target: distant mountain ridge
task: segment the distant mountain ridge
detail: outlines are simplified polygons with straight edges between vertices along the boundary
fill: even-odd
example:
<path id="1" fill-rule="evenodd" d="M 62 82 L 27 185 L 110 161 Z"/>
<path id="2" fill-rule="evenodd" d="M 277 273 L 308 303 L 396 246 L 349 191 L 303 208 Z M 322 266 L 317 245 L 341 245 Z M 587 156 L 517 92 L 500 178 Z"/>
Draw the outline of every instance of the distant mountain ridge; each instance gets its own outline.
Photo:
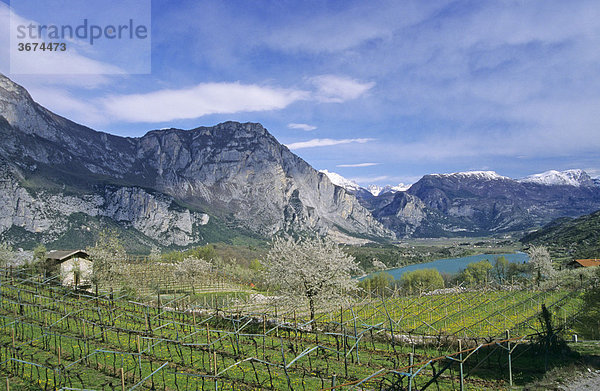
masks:
<path id="1" fill-rule="evenodd" d="M 15 232 L 49 242 L 57 240 L 68 231 L 76 230 L 72 217 L 81 214 L 87 219 L 108 219 L 113 224 L 136 231 L 145 243 L 166 246 L 184 246 L 242 232 L 266 238 L 278 232 L 312 232 L 329 233 L 343 241 L 355 237 L 392 238 L 393 234 L 372 217 L 350 193 L 331 183 L 327 176 L 318 172 L 280 143 L 261 124 L 229 122 L 190 130 L 170 129 L 154 130 L 139 138 L 126 138 L 95 131 L 72 122 L 49 111 L 34 102 L 25 89 L 0 74 L 0 135 L 3 141 L 0 147 L 0 170 L 4 180 L 0 187 L 0 198 L 7 200 L 0 207 L 0 234 L 5 236 Z"/>
<path id="2" fill-rule="evenodd" d="M 574 169 L 562 171 L 551 170 L 539 174 L 535 174 L 519 180 L 519 182 L 527 183 L 525 182 L 554 186 L 574 186 L 578 187 L 583 186 L 595 186 L 598 182 L 594 181 L 584 170 L 578 169 Z"/>
<path id="3" fill-rule="evenodd" d="M 492 171 L 474 171 L 426 175 L 404 191 L 373 193 L 367 189 L 354 186 L 350 190 L 360 201 L 383 225 L 392 230 L 400 237 L 472 236 L 498 234 L 526 230 L 543 225 L 559 217 L 575 217 L 600 209 L 600 190 L 597 184 L 584 170 L 568 170 L 563 172 L 551 171 L 515 180 Z M 338 178 L 340 184 L 346 183 Z"/>
<path id="4" fill-rule="evenodd" d="M 407 234 L 414 236 L 429 236 L 486 235 L 525 230 L 545 224 L 556 218 L 566 216 L 575 217 L 600 209 L 600 192 L 597 187 L 589 184 L 580 186 L 566 185 L 550 185 L 531 182 L 522 182 L 490 172 L 478 172 L 471 174 L 460 173 L 426 175 L 408 189 L 406 194 L 417 198 L 406 206 L 396 211 L 394 224 L 401 226 Z M 414 224 L 415 210 L 428 217 Z M 373 213 L 377 217 L 378 211 Z"/>

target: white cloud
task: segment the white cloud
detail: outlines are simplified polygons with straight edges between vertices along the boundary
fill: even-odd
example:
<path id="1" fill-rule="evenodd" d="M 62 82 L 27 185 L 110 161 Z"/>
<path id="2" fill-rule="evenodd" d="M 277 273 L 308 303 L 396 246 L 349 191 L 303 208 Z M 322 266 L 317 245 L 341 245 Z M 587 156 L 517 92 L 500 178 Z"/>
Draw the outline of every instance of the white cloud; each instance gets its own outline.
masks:
<path id="1" fill-rule="evenodd" d="M 360 167 L 367 167 L 379 165 L 381 163 L 357 163 L 355 164 L 340 164 L 335 166 L 338 167 L 345 168 Z"/>
<path id="2" fill-rule="evenodd" d="M 600 168 L 588 168 L 590 167 L 583 169 L 593 178 L 599 178 L 600 180 Z"/>
<path id="3" fill-rule="evenodd" d="M 336 54 L 346 51 L 356 49 L 365 44 L 390 39 L 397 30 L 406 26 L 419 23 L 444 6 L 434 1 L 426 2 L 418 1 L 377 1 L 373 2 L 357 1 L 344 1 L 344 7 L 332 7 L 324 2 L 313 3 L 310 7 L 311 12 L 288 12 L 285 18 L 278 25 L 266 24 L 263 28 L 262 35 L 265 43 L 269 46 L 282 51 L 295 53 L 300 52 L 323 54 Z"/>
<path id="4" fill-rule="evenodd" d="M 32 87 L 29 91 L 34 100 L 43 106 L 73 121 L 90 126 L 106 125 L 108 117 L 99 111 L 96 105 L 85 100 L 75 98 L 67 92 L 59 89 L 46 87 L 41 88 L 37 87 Z"/>
<path id="5" fill-rule="evenodd" d="M 365 93 L 376 84 L 373 82 L 361 82 L 354 79 L 332 75 L 320 75 L 309 79 L 316 86 L 315 99 L 321 102 L 341 103 L 342 102 L 358 98 Z"/>
<path id="6" fill-rule="evenodd" d="M 300 123 L 289 123 L 288 126 L 288 128 L 294 129 L 298 129 L 306 131 L 311 131 L 317 129 L 317 127 L 312 125 Z"/>
<path id="7" fill-rule="evenodd" d="M 18 51 L 16 41 L 11 42 L 10 35 L 0 34 L 0 44 L 2 48 L 9 48 L 10 56 L 1 60 L 2 69 L 10 69 L 10 75 L 33 75 L 91 75 L 114 74 L 125 74 L 126 72 L 117 66 L 104 62 L 92 59 L 81 54 L 78 50 L 79 42 L 71 40 L 67 41 L 68 49 L 64 52 L 46 53 Z M 37 24 L 35 21 L 24 18 L 17 14 L 5 4 L 0 1 L 0 20 L 10 22 L 11 26 Z M 28 43 L 43 43 L 44 39 L 28 39 Z"/>
<path id="8" fill-rule="evenodd" d="M 291 143 L 286 145 L 289 149 L 294 150 L 306 148 L 320 147 L 331 146 L 354 143 L 366 143 L 375 139 L 371 138 L 365 138 L 343 139 L 330 139 L 326 138 L 324 139 L 314 139 L 302 142 Z"/>
<path id="9" fill-rule="evenodd" d="M 228 114 L 240 112 L 251 112 L 281 109 L 296 101 L 307 99 L 309 95 L 306 91 L 268 87 L 252 84 L 230 83 L 202 83 L 194 87 L 176 90 L 170 89 L 162 90 L 144 94 L 137 94 L 114 96 L 103 99 L 102 102 L 107 113 L 119 120 L 131 122 L 161 122 L 182 119 L 191 119 L 210 114 Z"/>
<path id="10" fill-rule="evenodd" d="M 353 79 L 331 75 L 323 75 L 309 79 L 317 87 L 313 94 L 302 90 L 278 88 L 251 84 L 231 83 L 202 83 L 194 87 L 176 90 L 168 89 L 143 94 L 117 95 L 103 99 L 102 104 L 109 115 L 118 120 L 133 122 L 161 122 L 182 119 L 191 119 L 211 114 L 228 114 L 240 112 L 250 112 L 282 109 L 297 101 L 314 99 L 321 102 L 335 102 L 339 103 L 357 98 L 374 86 L 373 82 L 363 83 Z M 313 125 L 291 123 L 287 127 L 309 131 L 316 129 Z"/>

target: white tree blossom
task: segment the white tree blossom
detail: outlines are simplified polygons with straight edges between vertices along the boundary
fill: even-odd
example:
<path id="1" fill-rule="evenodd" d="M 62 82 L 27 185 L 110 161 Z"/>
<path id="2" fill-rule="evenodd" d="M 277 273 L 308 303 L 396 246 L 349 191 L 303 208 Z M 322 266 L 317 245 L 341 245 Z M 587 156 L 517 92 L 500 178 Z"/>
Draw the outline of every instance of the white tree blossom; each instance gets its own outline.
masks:
<path id="1" fill-rule="evenodd" d="M 155 246 L 154 245 L 151 249 L 148 259 L 153 262 L 157 262 L 161 261 L 161 252 L 159 248 Z"/>
<path id="2" fill-rule="evenodd" d="M 342 297 L 345 292 L 355 289 L 357 284 L 351 277 L 352 272 L 359 272 L 360 269 L 352 256 L 347 255 L 331 240 L 319 238 L 304 238 L 296 240 L 292 238 L 275 238 L 267 255 L 265 263 L 268 282 L 279 290 L 280 294 L 293 301 L 304 300 L 308 301 L 311 319 L 314 320 L 316 305 L 333 301 Z"/>
<path id="3" fill-rule="evenodd" d="M 207 275 L 211 268 L 211 263 L 203 259 L 197 259 L 193 257 L 187 257 L 182 261 L 177 264 L 175 268 L 175 274 L 177 277 L 188 281 L 195 285 L 201 277 Z"/>
<path id="4" fill-rule="evenodd" d="M 546 247 L 542 246 L 536 246 L 532 245 L 528 252 L 530 259 L 529 263 L 534 277 L 539 285 L 540 280 L 551 278 L 556 274 L 556 270 L 554 269 L 550 255 Z"/>
<path id="5" fill-rule="evenodd" d="M 373 258 L 372 263 L 373 267 L 377 270 L 382 270 L 386 269 L 387 266 L 381 261 L 376 258 Z"/>
<path id="6" fill-rule="evenodd" d="M 10 263 L 11 265 L 14 260 L 15 254 L 12 248 L 8 243 L 4 242 L 0 243 L 0 266 L 5 267 L 3 266 L 8 266 Z"/>
<path id="7" fill-rule="evenodd" d="M 93 262 L 93 266 L 92 281 L 97 285 L 100 283 L 107 282 L 109 283 L 116 280 L 124 271 L 121 266 L 126 262 L 127 255 L 123 246 L 116 232 L 111 230 L 104 230 L 99 233 L 99 237 L 95 246 L 87 248 L 87 252 L 90 258 Z"/>

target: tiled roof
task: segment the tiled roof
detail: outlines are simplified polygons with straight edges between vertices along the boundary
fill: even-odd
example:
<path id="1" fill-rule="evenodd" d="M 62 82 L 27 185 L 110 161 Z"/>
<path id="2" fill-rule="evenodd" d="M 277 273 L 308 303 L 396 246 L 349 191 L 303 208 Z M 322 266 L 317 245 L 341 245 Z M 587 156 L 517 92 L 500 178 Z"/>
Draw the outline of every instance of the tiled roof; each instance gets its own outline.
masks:
<path id="1" fill-rule="evenodd" d="M 87 257 L 87 253 L 83 250 L 55 250 L 48 252 L 47 257 L 49 259 L 61 261 L 78 254 L 82 257 Z"/>
<path id="2" fill-rule="evenodd" d="M 573 261 L 584 267 L 600 266 L 600 259 L 580 259 L 578 260 Z"/>

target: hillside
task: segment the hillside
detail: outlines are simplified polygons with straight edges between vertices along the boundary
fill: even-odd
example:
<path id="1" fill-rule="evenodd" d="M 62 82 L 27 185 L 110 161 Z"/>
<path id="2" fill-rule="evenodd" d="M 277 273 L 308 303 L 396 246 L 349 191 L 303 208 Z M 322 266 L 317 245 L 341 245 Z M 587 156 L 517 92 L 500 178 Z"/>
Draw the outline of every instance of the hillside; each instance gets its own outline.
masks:
<path id="1" fill-rule="evenodd" d="M 573 219 L 569 218 L 558 219 L 550 223 L 539 230 L 531 233 L 522 238 L 521 241 L 526 244 L 544 245 L 549 247 L 553 256 L 567 260 L 573 259 L 590 258 L 600 258 L 600 210 L 590 214 Z"/>

